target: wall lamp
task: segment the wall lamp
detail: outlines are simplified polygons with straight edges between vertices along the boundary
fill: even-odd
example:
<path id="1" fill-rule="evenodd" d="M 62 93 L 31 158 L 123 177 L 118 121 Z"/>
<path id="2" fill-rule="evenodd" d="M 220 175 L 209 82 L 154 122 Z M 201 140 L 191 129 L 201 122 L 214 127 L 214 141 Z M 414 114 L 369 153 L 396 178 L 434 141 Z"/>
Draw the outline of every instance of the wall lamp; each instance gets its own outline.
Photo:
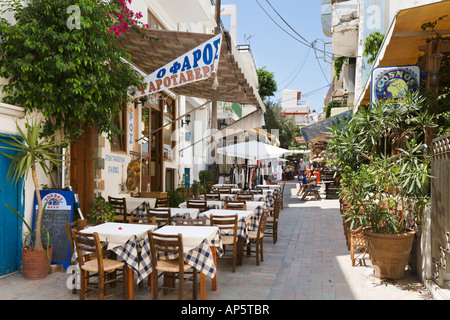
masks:
<path id="1" fill-rule="evenodd" d="M 188 114 L 185 116 L 185 120 L 184 122 L 182 118 L 181 123 L 182 128 L 184 125 L 189 125 L 190 121 L 191 123 L 190 116 L 191 118 L 190 114 Z"/>

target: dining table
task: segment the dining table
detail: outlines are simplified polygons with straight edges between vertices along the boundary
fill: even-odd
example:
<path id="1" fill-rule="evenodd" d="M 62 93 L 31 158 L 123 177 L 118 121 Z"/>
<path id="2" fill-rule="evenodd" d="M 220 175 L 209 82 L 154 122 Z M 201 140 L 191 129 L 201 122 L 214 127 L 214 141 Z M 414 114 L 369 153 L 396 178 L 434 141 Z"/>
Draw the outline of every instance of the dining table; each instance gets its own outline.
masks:
<path id="1" fill-rule="evenodd" d="M 222 209 L 224 205 L 224 202 L 221 200 L 207 200 L 207 208 L 210 209 Z M 179 204 L 179 208 L 187 208 L 187 202 L 184 202 Z"/>
<path id="2" fill-rule="evenodd" d="M 129 281 L 128 294 L 128 299 L 133 300 L 134 296 L 134 274 L 137 273 L 137 284 L 148 275 L 142 267 L 144 257 L 150 258 L 149 254 L 143 254 L 143 247 L 147 240 L 148 243 L 148 231 L 156 229 L 156 225 L 123 223 L 111 222 L 107 222 L 105 223 L 88 227 L 80 231 L 84 233 L 98 233 L 100 242 L 106 244 L 106 249 L 112 251 L 119 257 L 123 259 L 127 266 L 125 272 L 128 272 Z M 145 264 L 149 264 L 148 260 Z"/>
<path id="3" fill-rule="evenodd" d="M 180 226 L 165 226 L 155 230 L 155 234 L 173 235 L 182 234 L 183 246 L 184 262 L 197 270 L 200 275 L 200 300 L 206 300 L 206 277 L 210 277 L 212 280 L 212 289 L 213 291 L 217 290 L 217 266 L 216 259 L 218 254 L 220 256 L 224 253 L 221 238 L 218 227 L 210 226 L 192 226 L 184 225 Z M 168 255 L 163 258 L 170 259 L 174 259 L 175 257 Z"/>

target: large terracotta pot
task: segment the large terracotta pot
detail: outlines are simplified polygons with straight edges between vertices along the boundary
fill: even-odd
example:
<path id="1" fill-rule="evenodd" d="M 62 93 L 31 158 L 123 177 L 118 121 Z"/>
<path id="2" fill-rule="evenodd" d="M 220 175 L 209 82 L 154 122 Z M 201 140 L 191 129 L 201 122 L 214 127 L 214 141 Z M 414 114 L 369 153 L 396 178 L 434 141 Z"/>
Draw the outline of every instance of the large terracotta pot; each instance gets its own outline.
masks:
<path id="1" fill-rule="evenodd" d="M 37 251 L 33 251 L 26 247 L 22 248 L 22 265 L 24 276 L 29 279 L 36 280 L 45 278 L 49 273 L 52 255 L 52 246 L 50 246 L 47 258 L 47 250 Z"/>
<path id="2" fill-rule="evenodd" d="M 375 276 L 384 279 L 398 280 L 403 278 L 405 274 L 405 268 L 408 263 L 409 257 L 412 247 L 415 231 L 411 230 L 398 234 L 387 234 L 375 233 L 368 229 L 364 229 L 364 235 L 367 243 L 368 249 L 373 266 Z"/>

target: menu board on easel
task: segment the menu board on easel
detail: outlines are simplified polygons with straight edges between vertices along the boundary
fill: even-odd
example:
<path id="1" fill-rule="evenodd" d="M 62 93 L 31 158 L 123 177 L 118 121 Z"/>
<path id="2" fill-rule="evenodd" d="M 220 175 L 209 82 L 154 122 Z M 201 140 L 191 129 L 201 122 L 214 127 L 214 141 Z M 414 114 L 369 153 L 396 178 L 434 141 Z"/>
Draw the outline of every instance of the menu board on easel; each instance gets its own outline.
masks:
<path id="1" fill-rule="evenodd" d="M 70 265 L 70 246 L 65 228 L 65 223 L 71 223 L 73 220 L 74 196 L 74 192 L 64 190 L 60 191 L 50 190 L 40 190 L 41 196 L 42 204 L 45 209 L 42 219 L 42 226 L 49 232 L 50 238 L 50 243 L 53 247 L 52 254 L 52 264 L 62 264 L 65 269 Z M 35 196 L 34 203 L 34 207 L 33 230 L 37 216 L 37 202 Z"/>

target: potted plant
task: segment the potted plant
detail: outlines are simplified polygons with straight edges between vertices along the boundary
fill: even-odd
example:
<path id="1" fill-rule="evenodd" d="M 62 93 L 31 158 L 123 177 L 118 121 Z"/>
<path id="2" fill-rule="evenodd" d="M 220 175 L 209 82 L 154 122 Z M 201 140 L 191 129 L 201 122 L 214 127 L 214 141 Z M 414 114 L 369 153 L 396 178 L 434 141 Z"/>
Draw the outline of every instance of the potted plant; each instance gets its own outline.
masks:
<path id="1" fill-rule="evenodd" d="M 402 101 L 380 103 L 367 110 L 360 110 L 349 121 L 345 121 L 340 125 L 334 125 L 330 130 L 334 136 L 328 150 L 334 159 L 334 164 L 344 168 L 341 183 L 341 193 L 342 201 L 346 206 L 344 218 L 352 227 L 363 226 L 365 239 L 377 277 L 388 279 L 398 279 L 403 278 L 420 217 L 420 210 L 428 200 L 428 182 L 430 178 L 430 157 L 424 144 L 424 127 L 432 126 L 432 116 L 424 111 L 423 100 L 416 95 L 408 94 L 406 98 Z"/>
<path id="2" fill-rule="evenodd" d="M 37 174 L 37 164 L 41 167 L 46 177 L 51 173 L 50 163 L 58 168 L 62 160 L 61 155 L 53 150 L 67 143 L 66 141 L 55 141 L 55 137 L 56 133 L 46 138 L 40 139 L 42 121 L 34 119 L 30 124 L 27 120 L 24 131 L 16 122 L 16 128 L 19 133 L 18 137 L 9 134 L 9 139 L 0 139 L 0 140 L 7 145 L 0 148 L 11 150 L 14 154 L 0 152 L 3 155 L 11 159 L 11 164 L 8 173 L 8 179 L 12 179 L 16 183 L 23 178 L 27 178 L 31 168 L 32 179 L 34 184 L 38 208 L 34 230 L 28 225 L 19 212 L 8 206 L 24 223 L 31 237 L 30 242 L 25 241 L 22 250 L 22 266 L 24 274 L 27 278 L 33 279 L 37 279 L 45 277 L 49 271 L 51 259 L 51 246 L 48 245 L 49 241 L 48 233 L 44 232 L 46 236 L 46 246 L 42 242 L 43 230 L 41 223 L 44 211 L 41 199 Z M 28 262 L 34 263 L 28 266 Z"/>
<path id="3" fill-rule="evenodd" d="M 98 196 L 91 204 L 91 210 L 88 215 L 89 222 L 93 224 L 98 224 L 108 222 L 114 222 L 116 213 L 111 203 L 107 202 L 102 196 Z"/>

